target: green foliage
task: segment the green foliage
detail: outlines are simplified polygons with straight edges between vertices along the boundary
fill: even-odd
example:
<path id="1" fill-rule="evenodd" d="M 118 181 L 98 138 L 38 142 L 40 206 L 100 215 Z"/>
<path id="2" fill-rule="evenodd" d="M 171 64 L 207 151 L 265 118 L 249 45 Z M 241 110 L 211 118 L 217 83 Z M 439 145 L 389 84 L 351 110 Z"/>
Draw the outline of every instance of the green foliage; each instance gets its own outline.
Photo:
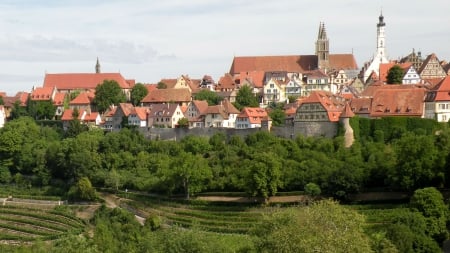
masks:
<path id="1" fill-rule="evenodd" d="M 249 86 L 245 85 L 240 88 L 238 92 L 237 91 L 236 101 L 234 105 L 238 110 L 242 110 L 245 107 L 258 107 L 259 103 L 257 97 L 253 94 L 251 89 Z"/>
<path id="2" fill-rule="evenodd" d="M 389 69 L 387 76 L 387 84 L 402 84 L 402 80 L 405 73 L 404 72 L 402 68 L 398 65 L 395 65 Z"/>
<path id="3" fill-rule="evenodd" d="M 54 106 L 53 102 L 49 100 L 47 101 L 36 101 L 28 100 L 27 105 L 27 107 L 28 115 L 37 120 L 43 119 L 48 120 L 53 119 L 55 116 L 56 110 L 56 106 Z"/>
<path id="4" fill-rule="evenodd" d="M 15 101 L 11 110 L 10 117 L 10 119 L 17 119 L 20 117 L 25 116 L 29 116 L 28 111 L 27 113 L 26 107 L 22 106 L 21 107 L 21 103 L 18 99 L 17 101 Z"/>
<path id="5" fill-rule="evenodd" d="M 71 187 L 68 194 L 69 198 L 69 199 L 76 200 L 85 200 L 89 201 L 96 200 L 97 198 L 97 194 L 90 181 L 87 177 L 82 177 L 77 181 L 75 185 Z"/>
<path id="6" fill-rule="evenodd" d="M 157 87 L 157 89 L 167 89 L 167 84 L 166 84 L 163 82 L 158 82 Z"/>
<path id="7" fill-rule="evenodd" d="M 113 80 L 106 80 L 101 84 L 97 85 L 95 92 L 95 97 L 94 102 L 96 105 L 99 112 L 104 112 L 112 105 L 116 105 L 120 103 L 126 102 L 126 97 L 121 88 L 117 82 Z"/>
<path id="8" fill-rule="evenodd" d="M 131 95 L 131 102 L 134 106 L 138 106 L 142 100 L 148 93 L 148 89 L 141 83 L 136 83 L 132 89 L 131 92 L 130 97 Z"/>
<path id="9" fill-rule="evenodd" d="M 318 202 L 306 207 L 292 208 L 285 210 L 276 212 L 270 215 L 260 224 L 255 229 L 254 234 L 257 236 L 255 242 L 257 252 L 372 252 L 368 237 L 364 234 L 363 229 L 364 217 L 356 212 L 341 206 L 335 202 L 326 200 Z"/>
<path id="10" fill-rule="evenodd" d="M 215 92 L 208 89 L 203 89 L 194 95 L 194 100 L 203 100 L 208 102 L 208 105 L 219 105 L 220 103 L 223 99 L 223 97 L 222 97 Z"/>
<path id="11" fill-rule="evenodd" d="M 269 115 L 272 120 L 273 125 L 276 126 L 280 126 L 285 125 L 285 121 L 286 115 L 283 109 L 279 108 L 275 108 L 269 112 Z"/>
<path id="12" fill-rule="evenodd" d="M 189 126 L 189 120 L 186 118 L 184 117 L 180 119 L 179 120 L 177 123 L 177 127 L 182 128 L 188 128 Z"/>
<path id="13" fill-rule="evenodd" d="M 307 185 L 306 183 L 305 189 L 305 193 L 311 196 L 317 196 L 321 194 L 321 190 L 320 188 L 317 184 L 313 183 L 308 183 Z"/>

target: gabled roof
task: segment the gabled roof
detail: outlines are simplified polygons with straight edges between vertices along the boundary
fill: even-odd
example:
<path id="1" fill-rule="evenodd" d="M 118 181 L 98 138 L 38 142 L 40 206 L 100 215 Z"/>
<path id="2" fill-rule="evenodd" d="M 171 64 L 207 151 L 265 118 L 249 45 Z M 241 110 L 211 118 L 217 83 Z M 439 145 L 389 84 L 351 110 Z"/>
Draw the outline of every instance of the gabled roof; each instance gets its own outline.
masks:
<path id="1" fill-rule="evenodd" d="M 174 114 L 177 108 L 179 107 L 178 104 L 153 104 L 150 108 L 149 118 L 158 117 L 172 117 Z"/>
<path id="2" fill-rule="evenodd" d="M 134 106 L 130 103 L 119 103 L 119 106 L 124 114 L 124 116 L 128 117 L 130 113 L 131 113 L 134 108 Z"/>
<path id="3" fill-rule="evenodd" d="M 315 70 L 308 71 L 304 73 L 305 77 L 306 75 L 308 79 L 319 79 L 328 78 L 328 76 L 324 71 L 319 69 L 315 69 Z"/>
<path id="4" fill-rule="evenodd" d="M 54 86 L 52 87 L 38 87 L 33 90 L 30 96 L 30 99 L 33 101 L 45 101 L 52 100 L 52 95 L 55 87 Z"/>
<path id="5" fill-rule="evenodd" d="M 156 89 L 148 93 L 146 97 L 143 98 L 141 102 L 144 103 L 159 103 L 180 102 L 187 102 L 191 101 L 191 92 L 186 88 L 181 88 L 179 89 Z"/>
<path id="6" fill-rule="evenodd" d="M 133 87 L 133 83 L 131 83 L 124 78 L 120 73 L 62 73 L 58 74 L 46 74 L 45 77 L 43 87 L 55 87 L 59 90 L 65 90 L 88 89 L 96 89 L 97 85 L 101 84 L 106 80 L 113 80 L 117 82 L 122 89 L 130 89 Z"/>
<path id="7" fill-rule="evenodd" d="M 147 118 L 147 113 L 151 112 L 149 111 L 151 110 L 147 107 L 133 107 L 129 115 L 135 115 L 141 120 L 146 120 Z"/>
<path id="8" fill-rule="evenodd" d="M 91 104 L 94 98 L 95 98 L 95 94 L 92 92 L 81 92 L 78 96 L 71 101 L 70 102 L 69 104 L 72 105 L 86 105 Z"/>
<path id="9" fill-rule="evenodd" d="M 73 114 L 74 110 L 72 109 L 65 109 L 61 117 L 61 120 L 64 121 L 69 121 L 73 120 Z M 78 112 L 78 120 L 81 120 L 84 110 L 82 109 L 81 108 Z"/>
<path id="10" fill-rule="evenodd" d="M 236 88 L 236 84 L 234 79 L 232 75 L 228 73 L 227 73 L 223 75 L 225 76 L 220 77 L 218 84 L 216 87 L 216 90 L 229 89 L 234 89 Z"/>
<path id="11" fill-rule="evenodd" d="M 424 98 L 425 100 L 426 90 L 423 88 L 418 88 L 413 86 L 409 86 L 408 88 L 397 88 L 378 89 L 375 93 L 372 102 L 372 106 L 370 114 L 371 117 L 402 116 L 415 116 L 419 117 L 423 115 Z"/>
<path id="12" fill-rule="evenodd" d="M 264 80 L 265 72 L 263 71 L 250 71 L 248 72 L 241 72 L 239 75 L 240 83 L 242 84 L 244 79 L 245 80 L 246 80 L 254 85 L 255 88 L 262 88 L 264 85 Z"/>
<path id="13" fill-rule="evenodd" d="M 220 103 L 222 104 L 212 106 L 208 106 L 206 114 L 220 114 L 224 119 L 228 119 L 230 114 L 239 114 L 240 112 L 226 99 L 225 99 Z"/>
<path id="14" fill-rule="evenodd" d="M 438 58 L 437 57 L 433 52 L 432 54 L 428 55 L 424 61 L 423 62 L 419 70 L 418 71 L 419 74 L 422 74 L 423 71 L 426 67 L 431 61 L 435 61 L 439 62 Z"/>
<path id="15" fill-rule="evenodd" d="M 261 120 L 268 117 L 268 114 L 266 110 L 258 107 L 244 107 L 241 112 L 237 117 L 240 118 L 248 118 L 250 124 L 261 124 Z"/>
<path id="16" fill-rule="evenodd" d="M 208 109 L 208 105 L 207 101 L 199 100 L 193 100 L 192 102 L 195 107 L 196 107 L 199 112 L 200 115 L 202 115 L 206 114 Z"/>
<path id="17" fill-rule="evenodd" d="M 355 98 L 350 101 L 350 106 L 352 110 L 355 114 L 361 115 L 362 114 L 366 114 L 366 115 L 370 114 L 371 109 L 372 105 L 372 98 L 366 97 L 362 97 L 364 98 Z"/>
<path id="18" fill-rule="evenodd" d="M 300 101 L 299 108 L 304 104 L 320 103 L 327 112 L 329 121 L 333 122 L 337 122 L 339 119 L 339 117 L 342 112 L 344 108 L 344 98 L 343 98 L 332 93 L 327 91 L 321 91 L 317 90 L 311 92 L 310 96 L 301 100 Z"/>
<path id="19" fill-rule="evenodd" d="M 435 89 L 436 95 L 434 99 L 434 101 L 450 101 L 450 76 L 448 76 L 442 80 L 437 86 Z"/>
<path id="20" fill-rule="evenodd" d="M 223 99 L 225 100 L 222 100 L 221 104 L 224 108 L 227 113 L 230 114 L 238 114 L 241 112 L 227 99 Z"/>
<path id="21" fill-rule="evenodd" d="M 350 118 L 354 116 L 355 116 L 355 115 L 351 109 L 350 105 L 348 104 L 350 103 L 346 103 L 344 107 L 344 109 L 341 114 L 340 117 L 341 118 Z"/>
<path id="22" fill-rule="evenodd" d="M 60 106 L 64 105 L 64 102 L 66 94 L 67 93 L 57 92 L 54 97 L 53 102 L 54 105 L 56 106 Z"/>

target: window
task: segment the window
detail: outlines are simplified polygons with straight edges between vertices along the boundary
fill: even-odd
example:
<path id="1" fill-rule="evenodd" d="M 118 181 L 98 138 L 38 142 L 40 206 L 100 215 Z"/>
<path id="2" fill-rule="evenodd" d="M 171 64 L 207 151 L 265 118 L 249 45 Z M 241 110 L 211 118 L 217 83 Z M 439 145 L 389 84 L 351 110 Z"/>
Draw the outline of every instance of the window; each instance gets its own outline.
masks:
<path id="1" fill-rule="evenodd" d="M 274 88 L 274 84 L 270 84 L 270 88 Z"/>

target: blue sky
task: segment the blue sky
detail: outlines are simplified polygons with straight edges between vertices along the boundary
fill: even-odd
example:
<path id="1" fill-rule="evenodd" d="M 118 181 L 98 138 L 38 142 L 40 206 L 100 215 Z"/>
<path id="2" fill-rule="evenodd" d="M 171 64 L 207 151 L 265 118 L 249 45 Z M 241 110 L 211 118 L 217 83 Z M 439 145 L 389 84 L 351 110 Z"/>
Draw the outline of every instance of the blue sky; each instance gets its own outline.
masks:
<path id="1" fill-rule="evenodd" d="M 284 0 L 271 1 L 265 0 L 189 0 L 168 0 L 162 1 L 140 0 L 121 1 L 117 0 L 49 0 L 45 1 L 31 0 L 1 0 L 0 8 L 0 90 L 12 95 L 19 91 L 30 91 L 33 86 L 42 86 L 45 73 L 94 72 L 95 58 L 99 57 L 103 72 L 121 72 L 124 77 L 145 83 L 156 83 L 162 78 L 176 78 L 185 73 L 194 78 L 200 78 L 206 73 L 216 80 L 229 70 L 233 56 L 262 55 L 289 55 L 314 54 L 314 46 L 320 21 L 325 23 L 330 43 L 330 53 L 354 53 L 359 67 L 373 56 L 376 43 L 376 25 L 381 8 L 385 17 L 387 38 L 386 43 L 389 59 L 397 59 L 410 53 L 413 48 L 425 55 L 436 53 L 439 59 L 450 61 L 450 43 L 448 0 L 415 0 L 405 1 L 379 0 L 375 1 L 349 0 L 334 1 L 330 0 L 304 0 L 300 1 Z"/>

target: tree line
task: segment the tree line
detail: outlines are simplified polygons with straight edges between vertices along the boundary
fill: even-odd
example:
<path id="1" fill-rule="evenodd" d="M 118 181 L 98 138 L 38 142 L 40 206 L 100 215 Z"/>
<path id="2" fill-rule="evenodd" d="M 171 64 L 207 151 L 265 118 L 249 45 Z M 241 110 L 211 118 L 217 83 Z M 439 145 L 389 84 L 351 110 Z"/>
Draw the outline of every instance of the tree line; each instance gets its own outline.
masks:
<path id="1" fill-rule="evenodd" d="M 295 140 L 280 138 L 262 130 L 243 138 L 219 133 L 209 138 L 198 136 L 188 136 L 180 141 L 148 140 L 136 130 L 124 128 L 119 132 L 106 133 L 98 129 L 84 130 L 67 135 L 55 127 L 39 125 L 30 117 L 21 117 L 7 123 L 0 131 L 0 182 L 41 186 L 52 185 L 68 186 L 73 185 L 82 178 L 88 178 L 94 186 L 154 192 L 170 195 L 182 194 L 187 198 L 202 191 L 245 192 L 250 196 L 266 198 L 280 191 L 303 191 L 308 184 L 314 186 L 325 195 L 345 199 L 349 194 L 372 188 L 411 192 L 416 189 L 431 186 L 440 188 L 449 186 L 450 131 L 443 126 L 438 132 L 414 129 L 415 131 L 374 128 L 371 134 L 361 138 L 364 127 L 358 127 L 356 142 L 349 148 L 344 148 L 342 135 L 334 138 L 296 136 Z M 384 133 L 389 131 L 389 139 Z"/>

